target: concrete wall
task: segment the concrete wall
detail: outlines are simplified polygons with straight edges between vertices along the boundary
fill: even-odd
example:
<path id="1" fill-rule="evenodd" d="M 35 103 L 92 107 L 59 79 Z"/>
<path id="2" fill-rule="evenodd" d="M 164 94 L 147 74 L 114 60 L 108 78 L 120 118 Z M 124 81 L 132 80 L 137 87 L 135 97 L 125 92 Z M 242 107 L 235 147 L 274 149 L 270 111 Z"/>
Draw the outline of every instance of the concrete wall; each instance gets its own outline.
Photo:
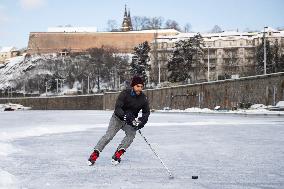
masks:
<path id="1" fill-rule="evenodd" d="M 275 74 L 271 74 L 264 76 L 257 76 L 245 78 L 228 80 L 197 84 L 188 85 L 152 90 L 146 90 L 145 93 L 148 97 L 152 109 L 161 109 L 165 107 L 168 107 L 176 109 L 185 109 L 190 107 L 213 108 L 218 105 L 224 108 L 230 109 L 237 106 L 240 102 L 245 103 L 273 105 L 279 101 L 284 99 L 284 73 L 279 73 Z M 119 93 L 106 93 L 101 95 L 90 95 L 58 97 L 41 97 L 37 98 L 33 97 L 27 98 L 0 98 L 0 104 L 11 102 L 33 107 L 33 109 L 54 110 L 69 109 L 67 110 L 80 109 L 84 110 L 89 109 L 94 109 L 98 110 L 107 109 L 114 109 L 116 99 Z"/>
<path id="2" fill-rule="evenodd" d="M 185 109 L 190 107 L 213 108 L 218 105 L 224 108 L 230 109 L 234 107 L 237 107 L 239 102 L 245 103 L 273 105 L 279 101 L 284 99 L 284 73 L 279 73 L 275 74 L 271 74 L 264 76 L 256 76 L 238 79 L 225 80 L 206 83 L 188 85 L 144 91 L 150 102 L 151 108 L 156 109 L 161 109 L 165 107 L 168 107 L 176 109 Z M 106 109 L 114 109 L 115 98 L 118 94 L 108 94 L 104 96 L 105 106 Z"/>
<path id="3" fill-rule="evenodd" d="M 80 96 L 75 96 L 53 97 L 38 97 L 16 98 L 0 98 L 0 104 L 8 103 L 8 102 L 12 103 L 16 103 L 31 107 L 35 110 L 102 110 L 103 108 L 103 95 L 84 95 Z"/>

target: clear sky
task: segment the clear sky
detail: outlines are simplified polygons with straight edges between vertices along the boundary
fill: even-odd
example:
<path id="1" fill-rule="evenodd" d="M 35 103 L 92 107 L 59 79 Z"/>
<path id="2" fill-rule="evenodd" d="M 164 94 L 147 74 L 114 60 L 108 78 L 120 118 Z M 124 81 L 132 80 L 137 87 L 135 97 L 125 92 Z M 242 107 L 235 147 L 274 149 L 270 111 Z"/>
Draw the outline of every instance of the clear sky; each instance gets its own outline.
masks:
<path id="1" fill-rule="evenodd" d="M 111 19 L 116 20 L 119 25 L 121 25 L 125 3 L 130 8 L 131 16 L 163 17 L 166 19 L 171 19 L 176 20 L 181 26 L 189 22 L 192 26 L 192 30 L 196 32 L 205 32 L 211 30 L 214 25 L 218 25 L 224 30 L 231 30 L 238 29 L 241 31 L 247 28 L 255 30 L 260 30 L 265 26 L 270 26 L 274 28 L 280 27 L 284 28 L 284 0 L 0 0 L 0 46 L 14 46 L 20 48 L 27 47 L 29 32 L 44 32 L 49 27 L 61 25 L 84 26 L 96 26 L 100 32 L 107 28 L 107 21 Z"/>

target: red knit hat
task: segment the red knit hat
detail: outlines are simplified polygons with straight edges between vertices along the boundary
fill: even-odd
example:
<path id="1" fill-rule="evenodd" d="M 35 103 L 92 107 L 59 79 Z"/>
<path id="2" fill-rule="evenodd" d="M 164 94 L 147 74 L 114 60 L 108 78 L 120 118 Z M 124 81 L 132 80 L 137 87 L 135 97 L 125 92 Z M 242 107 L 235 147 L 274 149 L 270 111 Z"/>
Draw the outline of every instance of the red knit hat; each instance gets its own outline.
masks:
<path id="1" fill-rule="evenodd" d="M 140 84 L 144 85 L 144 82 L 142 78 L 138 76 L 135 76 L 132 78 L 131 87 L 133 87 L 138 84 Z"/>

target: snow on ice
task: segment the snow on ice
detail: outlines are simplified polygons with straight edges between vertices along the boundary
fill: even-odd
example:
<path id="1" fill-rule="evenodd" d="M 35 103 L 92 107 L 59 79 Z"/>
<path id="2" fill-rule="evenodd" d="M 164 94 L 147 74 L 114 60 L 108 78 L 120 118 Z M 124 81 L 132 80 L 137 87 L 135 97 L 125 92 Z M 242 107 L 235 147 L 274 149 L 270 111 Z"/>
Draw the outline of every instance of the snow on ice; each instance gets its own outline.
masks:
<path id="1" fill-rule="evenodd" d="M 258 115 L 284 115 L 284 111 L 272 111 L 268 110 L 273 106 L 266 106 L 262 104 L 254 104 L 248 109 L 227 110 L 218 110 L 218 108 L 217 108 L 213 110 L 206 108 L 200 108 L 196 107 L 188 108 L 184 110 L 176 109 L 171 109 L 168 107 L 166 107 L 162 110 L 154 110 L 157 112 L 172 112 L 172 113 L 176 112 L 199 113 L 218 114 L 233 114 Z M 274 107 L 281 107 L 281 102 L 283 101 L 281 101 Z"/>
<path id="2" fill-rule="evenodd" d="M 138 133 L 132 145 L 128 150 L 119 166 L 112 166 L 110 160 L 117 146 L 125 134 L 121 130 L 104 150 L 94 167 L 88 167 L 86 162 L 95 144 L 106 130 L 112 111 L 17 111 L 15 112 L 0 112 L 0 158 L 1 162 L 0 169 L 0 189 L 24 189 L 50 188 L 54 189 L 71 188 L 173 188 L 217 189 L 222 188 L 228 189 L 259 188 L 283 188 L 284 184 L 284 155 L 284 120 L 282 116 L 268 115 L 210 114 L 200 114 L 185 112 L 153 112 L 150 117 L 149 122 L 142 131 L 164 162 L 174 174 L 175 179 L 169 180 L 165 170 Z M 194 175 L 200 176 L 197 180 L 190 179 Z"/>

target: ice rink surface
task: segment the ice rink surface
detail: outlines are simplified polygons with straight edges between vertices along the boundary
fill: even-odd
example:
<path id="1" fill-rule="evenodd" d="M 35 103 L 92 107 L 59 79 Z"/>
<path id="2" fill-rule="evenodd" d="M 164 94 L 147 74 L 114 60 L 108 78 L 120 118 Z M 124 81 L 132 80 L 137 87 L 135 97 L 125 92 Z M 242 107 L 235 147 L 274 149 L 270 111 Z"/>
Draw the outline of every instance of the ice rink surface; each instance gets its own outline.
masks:
<path id="1" fill-rule="evenodd" d="M 125 154 L 120 165 L 114 166 L 110 164 L 111 157 L 124 135 L 123 131 L 119 132 L 101 154 L 95 166 L 91 167 L 87 166 L 87 160 L 95 144 L 105 132 L 112 112 L 108 111 L 20 111 L 18 112 L 0 112 L 0 189 L 56 189 L 107 188 L 124 189 L 147 188 L 155 189 L 164 188 L 223 189 L 279 189 L 284 188 L 284 117 L 282 116 L 204 114 L 192 113 L 151 113 L 148 124 L 141 130 L 145 136 L 159 155 L 174 174 L 175 179 L 170 180 L 167 173 L 153 153 L 138 133 L 132 145 Z M 190 177 L 197 174 L 200 179 L 194 180 Z"/>

